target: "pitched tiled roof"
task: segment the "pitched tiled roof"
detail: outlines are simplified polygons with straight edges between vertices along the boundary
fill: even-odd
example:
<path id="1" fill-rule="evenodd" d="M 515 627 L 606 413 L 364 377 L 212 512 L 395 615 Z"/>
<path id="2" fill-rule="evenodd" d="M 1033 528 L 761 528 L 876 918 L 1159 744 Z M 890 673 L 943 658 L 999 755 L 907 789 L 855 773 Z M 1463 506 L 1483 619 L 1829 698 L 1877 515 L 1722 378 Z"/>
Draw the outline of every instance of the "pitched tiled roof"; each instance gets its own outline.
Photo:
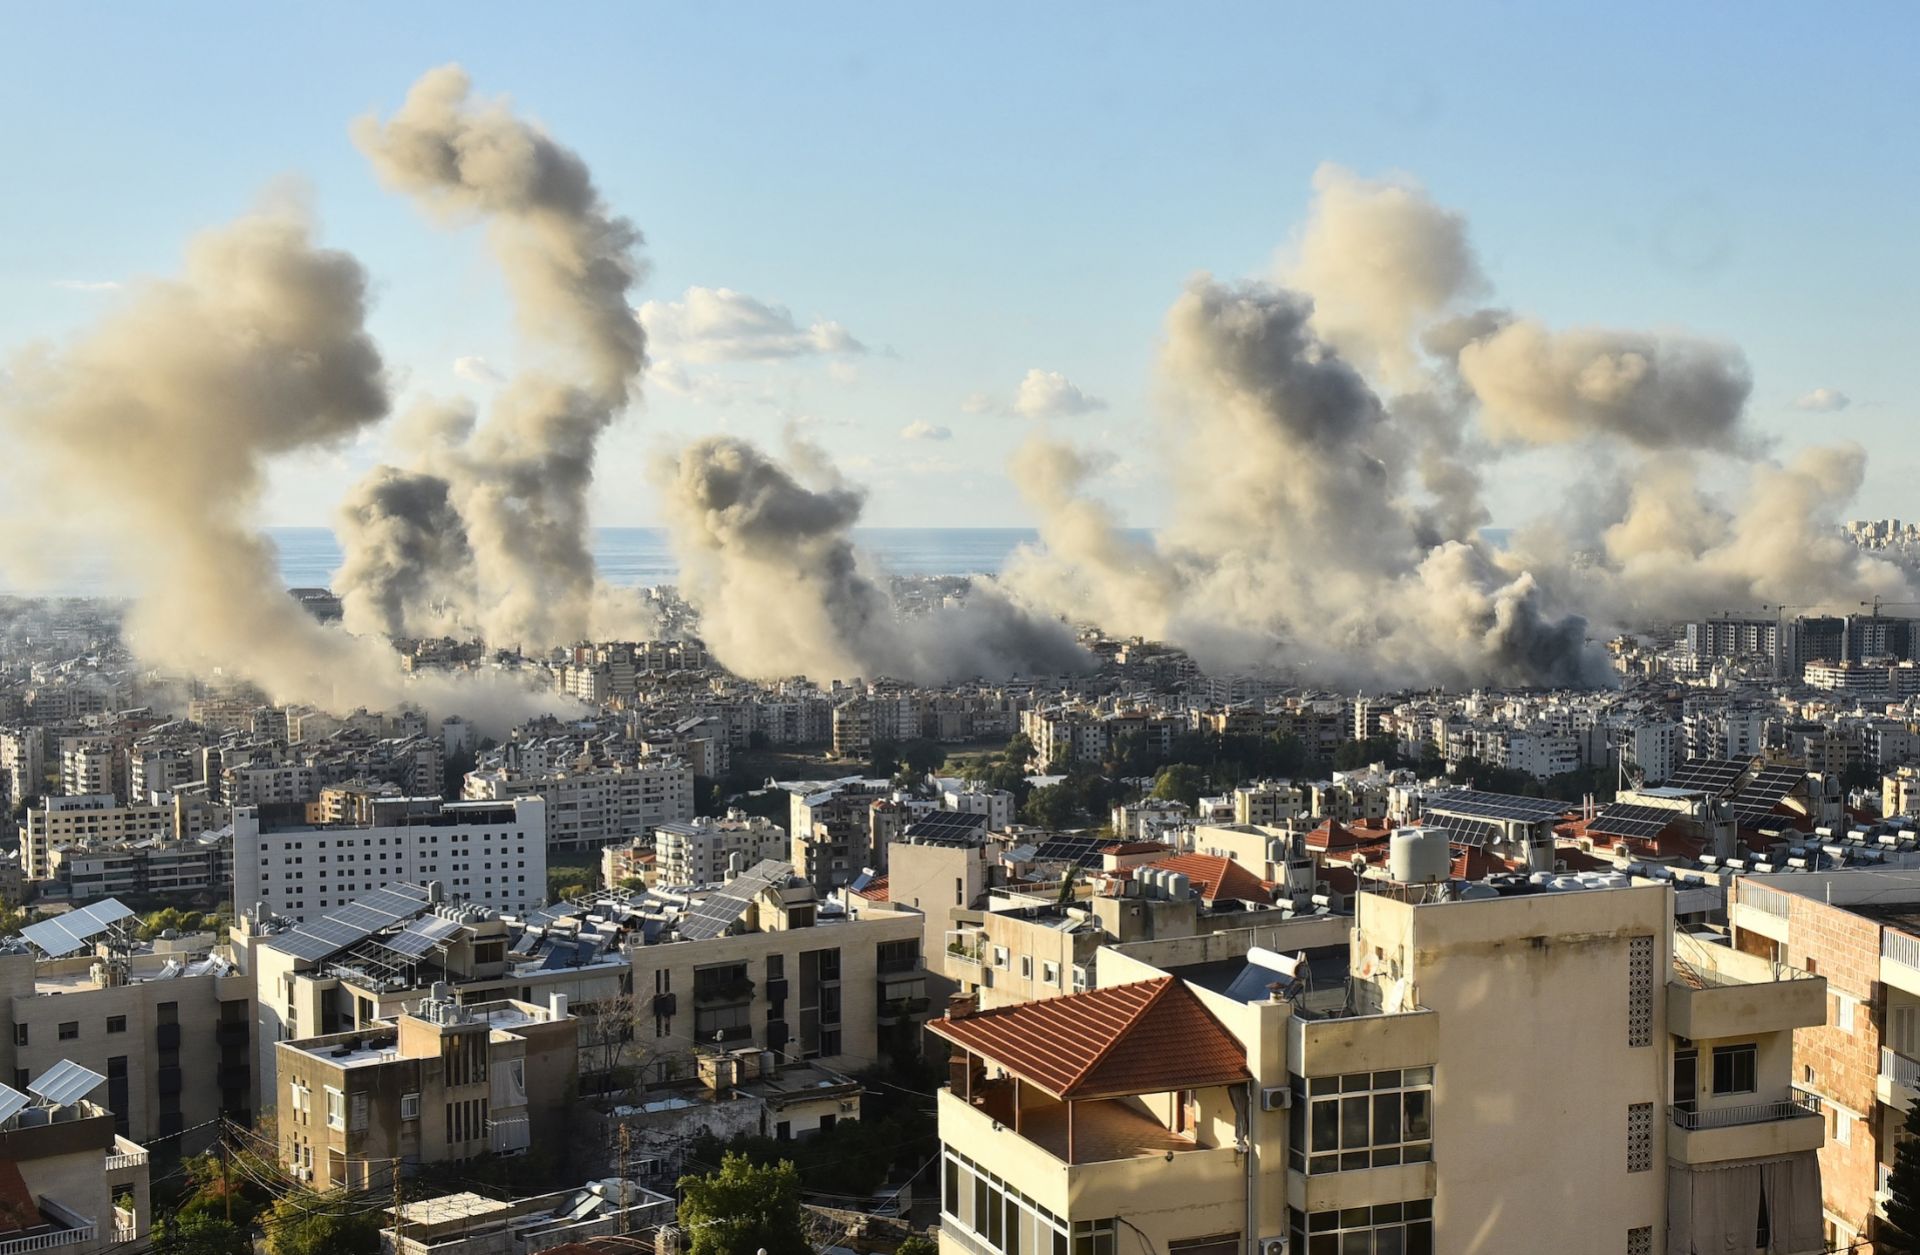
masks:
<path id="1" fill-rule="evenodd" d="M 1157 979 L 934 1021 L 927 1026 L 940 1036 L 999 1065 L 1062 1100 L 1154 1093 L 1239 1083 L 1250 1079 L 1242 1046 L 1183 983 L 1168 975 Z"/>
<path id="2" fill-rule="evenodd" d="M 871 901 L 882 902 L 890 900 L 889 877 L 881 876 L 871 879 L 863 888 L 849 888 L 850 893 Z"/>
<path id="3" fill-rule="evenodd" d="M 1156 862 L 1153 866 L 1156 870 L 1187 875 L 1202 899 L 1209 903 L 1220 899 L 1265 902 L 1271 898 L 1262 880 L 1244 867 L 1227 857 L 1194 853 L 1182 853 Z"/>

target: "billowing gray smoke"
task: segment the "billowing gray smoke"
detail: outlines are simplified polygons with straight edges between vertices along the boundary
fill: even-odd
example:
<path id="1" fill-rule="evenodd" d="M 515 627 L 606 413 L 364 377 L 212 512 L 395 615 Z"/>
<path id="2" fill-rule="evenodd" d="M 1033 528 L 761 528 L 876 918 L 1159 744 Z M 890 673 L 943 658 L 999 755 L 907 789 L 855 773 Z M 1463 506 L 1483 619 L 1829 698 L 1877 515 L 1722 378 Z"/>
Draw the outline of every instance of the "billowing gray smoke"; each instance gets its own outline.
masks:
<path id="1" fill-rule="evenodd" d="M 1063 623 L 1026 613 L 988 585 L 976 585 L 962 606 L 911 618 L 897 616 L 887 590 L 861 567 L 850 533 L 864 504 L 861 493 L 833 479 L 818 450 L 801 449 L 788 461 L 825 480 L 812 488 L 754 446 L 738 439 L 715 438 L 698 441 L 655 469 L 669 532 L 681 565 L 681 592 L 701 615 L 702 637 L 717 660 L 738 674 L 761 679 L 803 674 L 819 679 L 881 676 L 930 682 L 983 675 L 1054 674 L 1083 668 L 1089 661 Z"/>
<path id="2" fill-rule="evenodd" d="M 451 221 L 482 220 L 516 306 L 522 336 L 539 362 L 507 381 L 480 427 L 443 426 L 440 439 L 419 445 L 405 477 L 382 467 L 358 491 L 343 532 L 350 560 L 338 586 L 360 623 L 389 631 L 454 615 L 494 643 L 540 647 L 582 640 L 593 627 L 596 597 L 587 508 L 598 438 L 632 400 L 645 359 L 643 332 L 628 302 L 641 273 L 638 230 L 605 207 L 583 160 L 500 103 L 473 100 L 465 72 L 449 65 L 423 75 L 390 120 L 361 119 L 354 136 L 385 181 Z M 464 545 L 441 545 L 436 536 L 457 516 Z"/>
<path id="3" fill-rule="evenodd" d="M 272 545 L 252 523 L 271 458 L 336 445 L 376 423 L 388 410 L 387 380 L 381 357 L 364 328 L 367 277 L 349 254 L 315 247 L 305 215 L 290 206 L 260 211 L 192 241 L 181 277 L 140 286 L 125 306 L 69 345 L 32 351 L 15 361 L 0 421 L 9 438 L 9 470 L 24 484 L 67 485 L 75 507 L 55 510 L 40 492 L 9 494 L 42 516 L 15 520 L 27 528 L 54 526 L 114 556 L 137 599 L 128 621 L 128 640 L 143 657 L 163 666 L 206 675 L 221 670 L 261 684 L 275 699 L 346 711 L 358 706 L 390 708 L 409 700 L 446 710 L 453 685 L 408 685 L 395 655 L 384 643 L 323 626 L 285 594 Z M 475 689 L 471 707 L 520 716 L 549 704 L 517 692 Z"/>
<path id="4" fill-rule="evenodd" d="M 1084 494 L 1092 465 L 1059 442 L 1035 438 L 1014 457 L 1013 477 L 1040 516 L 1042 546 L 1019 555 L 1006 579 L 1023 599 L 1122 631 L 1167 636 L 1213 665 L 1294 664 L 1311 677 L 1365 683 L 1552 684 L 1600 681 L 1608 675 L 1587 628 L 1768 601 L 1845 601 L 1906 585 L 1896 568 L 1856 554 L 1832 524 L 1860 480 L 1857 453 L 1811 449 L 1784 467 L 1765 459 L 1743 420 L 1750 374 L 1736 350 L 1692 338 L 1594 329 L 1554 332 L 1536 321 L 1465 305 L 1486 288 L 1460 220 L 1407 183 L 1375 183 L 1323 168 L 1313 216 L 1275 283 L 1196 280 L 1169 310 L 1161 365 L 1170 400 L 1161 448 L 1173 514 L 1152 547 L 1128 540 L 1112 513 Z M 1486 519 L 1478 467 L 1509 446 L 1587 447 L 1589 468 L 1613 462 L 1621 479 L 1588 498 L 1601 506 L 1591 519 L 1526 529 L 1510 552 L 1494 552 L 1475 534 Z M 1700 488 L 1688 450 L 1747 459 L 1753 485 L 1738 511 L 1718 506 Z"/>

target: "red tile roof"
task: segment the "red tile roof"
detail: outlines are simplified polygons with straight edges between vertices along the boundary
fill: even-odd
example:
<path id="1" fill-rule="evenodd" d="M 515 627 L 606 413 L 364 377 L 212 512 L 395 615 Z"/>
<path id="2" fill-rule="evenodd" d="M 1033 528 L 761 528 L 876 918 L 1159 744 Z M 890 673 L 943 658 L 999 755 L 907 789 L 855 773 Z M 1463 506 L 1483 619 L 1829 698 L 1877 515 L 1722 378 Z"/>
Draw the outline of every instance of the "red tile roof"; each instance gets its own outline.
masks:
<path id="1" fill-rule="evenodd" d="M 933 1021 L 927 1027 L 940 1036 L 1003 1067 L 1062 1100 L 1133 1095 L 1234 1084 L 1250 1080 L 1243 1047 L 1183 983 L 1168 975 L 1158 979 Z"/>
<path id="2" fill-rule="evenodd" d="M 850 888 L 848 892 L 865 899 L 878 902 L 890 901 L 889 876 L 878 876 L 869 881 L 864 887 L 856 889 Z"/>
<path id="3" fill-rule="evenodd" d="M 1182 853 L 1153 863 L 1155 870 L 1186 875 L 1202 899 L 1209 903 L 1222 899 L 1261 902 L 1270 901 L 1270 895 L 1263 881 L 1249 870 L 1227 857 L 1194 853 Z"/>

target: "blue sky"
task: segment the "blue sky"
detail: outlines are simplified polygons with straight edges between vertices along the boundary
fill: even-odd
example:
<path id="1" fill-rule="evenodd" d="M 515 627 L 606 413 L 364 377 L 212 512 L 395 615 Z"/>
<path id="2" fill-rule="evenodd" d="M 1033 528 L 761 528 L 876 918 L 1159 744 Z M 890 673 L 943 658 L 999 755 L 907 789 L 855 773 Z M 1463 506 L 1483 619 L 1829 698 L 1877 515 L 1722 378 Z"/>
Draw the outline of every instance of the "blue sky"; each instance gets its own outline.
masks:
<path id="1" fill-rule="evenodd" d="M 511 320 L 477 234 L 441 232 L 378 184 L 346 133 L 356 114 L 390 111 L 424 68 L 459 60 L 483 93 L 504 93 L 589 160 L 609 200 L 644 229 L 652 272 L 641 298 L 677 302 L 690 287 L 727 288 L 791 312 L 802 347 L 815 324 L 837 324 L 865 349 L 736 362 L 683 361 L 678 393 L 660 381 L 603 447 L 597 517 L 606 525 L 653 522 L 646 459 L 694 435 L 722 431 L 775 442 L 794 423 L 871 489 L 870 525 L 1015 525 L 1028 521 L 1001 469 L 1034 420 L 1006 411 L 1028 370 L 1057 371 L 1105 407 L 1043 421 L 1120 459 L 1106 491 L 1138 526 L 1158 522 L 1152 361 L 1161 316 L 1192 272 L 1262 272 L 1299 226 L 1319 163 L 1421 179 L 1438 201 L 1464 213 L 1499 300 L 1556 324 L 1686 329 L 1742 345 L 1755 372 L 1751 421 L 1783 447 L 1852 436 L 1873 452 L 1857 514 L 1914 516 L 1920 445 L 1914 438 L 1920 180 L 1911 140 L 1920 91 L 1910 60 L 1920 20 L 1905 6 L 1669 5 L 1544 6 L 1064 5 L 408 5 L 403 6 L 7 5 L 0 48 L 0 344 L 5 350 L 79 329 L 117 297 L 104 286 L 174 269 L 186 236 L 243 210 L 277 179 L 306 181 L 327 242 L 357 253 L 376 278 L 374 328 L 409 394 L 486 389 L 453 368 L 463 356 L 512 367 Z M 314 524 L 380 449 L 377 439 L 280 468 L 264 521 Z M 1552 505 L 1556 492 L 1521 458 L 1494 473 L 1496 521 L 1512 524 Z M 1845 393 L 1846 409 L 1812 414 L 1793 402 L 1818 387 Z"/>

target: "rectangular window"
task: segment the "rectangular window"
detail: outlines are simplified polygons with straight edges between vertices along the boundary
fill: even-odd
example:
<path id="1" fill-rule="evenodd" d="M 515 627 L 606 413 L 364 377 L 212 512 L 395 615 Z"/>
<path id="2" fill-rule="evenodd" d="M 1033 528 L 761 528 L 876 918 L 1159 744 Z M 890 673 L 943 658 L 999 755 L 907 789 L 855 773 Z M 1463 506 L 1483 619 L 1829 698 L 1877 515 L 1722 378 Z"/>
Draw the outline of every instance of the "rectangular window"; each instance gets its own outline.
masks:
<path id="1" fill-rule="evenodd" d="M 29 1044 L 29 1026 L 25 1023 L 15 1023 L 14 1028 L 14 1039 L 16 1046 L 24 1046 Z"/>
<path id="2" fill-rule="evenodd" d="M 1423 1199 L 1310 1213 L 1289 1209 L 1289 1251 L 1307 1255 L 1432 1255 L 1432 1201 Z M 1177 1252 L 1179 1244 L 1172 1244 L 1169 1249 Z"/>
<path id="3" fill-rule="evenodd" d="M 76 1039 L 79 1035 L 79 1027 L 78 1022 L 61 1022 L 58 1027 L 58 1038 L 63 1041 Z"/>
<path id="4" fill-rule="evenodd" d="M 1296 1170 L 1314 1174 L 1425 1162 L 1432 1158 L 1432 1067 L 1424 1067 L 1316 1078 L 1310 1082 L 1298 1076 L 1291 1078 L 1295 1097 L 1290 1114 L 1290 1162 Z"/>
<path id="5" fill-rule="evenodd" d="M 1732 1046 L 1714 1047 L 1713 1052 L 1714 1094 L 1751 1093 L 1757 1088 L 1757 1048 L 1755 1044 L 1746 1043 Z"/>
<path id="6" fill-rule="evenodd" d="M 418 1120 L 420 1111 L 421 1095 L 417 1093 L 411 1093 L 401 1096 L 400 1113 L 402 1121 L 413 1121 Z"/>
<path id="7" fill-rule="evenodd" d="M 127 1031 L 127 1020 L 125 1016 L 107 1016 L 106 1031 L 110 1034 L 123 1033 Z"/>
<path id="8" fill-rule="evenodd" d="M 324 1087 L 326 1106 L 326 1123 L 329 1128 L 344 1130 L 346 1126 L 345 1121 L 345 1100 L 343 1092 L 332 1087 Z"/>
<path id="9" fill-rule="evenodd" d="M 1033 961 L 1031 955 L 1022 955 L 1020 959 L 1020 974 L 1023 979 L 1031 980 L 1033 973 Z"/>

